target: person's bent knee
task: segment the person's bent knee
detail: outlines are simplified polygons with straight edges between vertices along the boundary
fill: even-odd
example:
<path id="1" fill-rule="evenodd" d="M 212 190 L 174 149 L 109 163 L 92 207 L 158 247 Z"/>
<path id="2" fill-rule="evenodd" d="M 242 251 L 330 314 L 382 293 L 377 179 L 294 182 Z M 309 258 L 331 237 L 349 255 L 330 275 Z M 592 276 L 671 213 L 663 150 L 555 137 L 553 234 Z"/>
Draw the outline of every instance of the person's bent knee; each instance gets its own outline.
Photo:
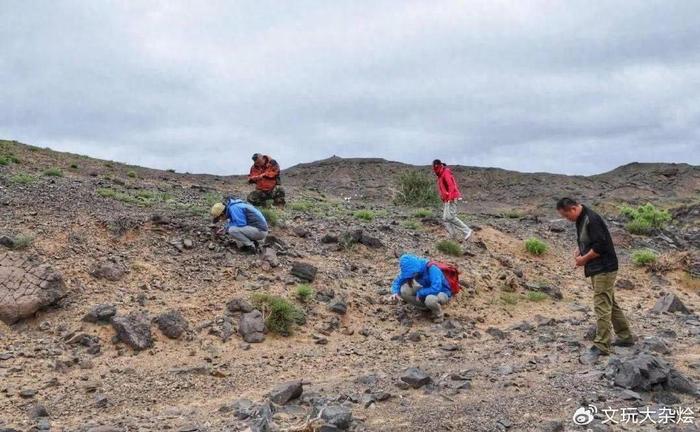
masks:
<path id="1" fill-rule="evenodd" d="M 439 300 L 438 296 L 434 295 L 428 295 L 425 300 L 425 304 L 428 308 L 433 309 L 434 309 L 438 308 L 440 303 Z"/>
<path id="2" fill-rule="evenodd" d="M 413 291 L 410 287 L 406 286 L 402 286 L 404 287 L 401 287 L 400 292 L 401 297 L 408 298 L 414 297 L 413 296 Z"/>

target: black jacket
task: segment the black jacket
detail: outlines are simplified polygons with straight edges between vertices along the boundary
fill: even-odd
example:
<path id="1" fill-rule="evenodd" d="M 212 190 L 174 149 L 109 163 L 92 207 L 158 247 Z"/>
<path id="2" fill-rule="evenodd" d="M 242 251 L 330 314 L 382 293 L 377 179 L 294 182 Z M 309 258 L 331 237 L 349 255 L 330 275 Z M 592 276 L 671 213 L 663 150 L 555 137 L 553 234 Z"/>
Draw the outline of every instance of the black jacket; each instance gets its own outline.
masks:
<path id="1" fill-rule="evenodd" d="M 583 210 L 576 222 L 577 234 L 579 249 L 582 256 L 587 254 L 592 249 L 601 256 L 588 262 L 585 267 L 585 276 L 590 277 L 598 274 L 616 271 L 618 270 L 618 261 L 610 233 L 602 217 L 598 214 L 584 205 Z"/>

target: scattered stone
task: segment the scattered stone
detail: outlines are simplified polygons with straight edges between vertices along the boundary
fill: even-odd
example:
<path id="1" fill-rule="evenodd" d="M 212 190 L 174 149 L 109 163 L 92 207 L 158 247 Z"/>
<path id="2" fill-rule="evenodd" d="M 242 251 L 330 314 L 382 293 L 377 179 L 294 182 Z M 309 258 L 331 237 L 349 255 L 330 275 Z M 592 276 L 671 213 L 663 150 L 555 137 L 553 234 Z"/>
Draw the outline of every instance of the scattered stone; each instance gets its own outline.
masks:
<path id="1" fill-rule="evenodd" d="M 145 315 L 138 313 L 132 313 L 126 316 L 117 316 L 113 317 L 111 323 L 117 333 L 117 339 L 138 351 L 153 347 L 153 340 L 150 327 L 150 323 Z"/>
<path id="2" fill-rule="evenodd" d="M 103 394 L 99 393 L 96 393 L 94 399 L 96 408 L 105 408 L 109 405 L 109 400 L 107 396 Z"/>
<path id="3" fill-rule="evenodd" d="M 36 419 L 44 417 L 49 417 L 49 413 L 47 409 L 43 404 L 39 403 L 33 405 L 30 410 L 30 416 L 34 419 Z"/>
<path id="4" fill-rule="evenodd" d="M 506 333 L 499 329 L 494 327 L 489 327 L 485 332 L 493 337 L 497 339 L 503 339 L 507 336 Z"/>
<path id="5" fill-rule="evenodd" d="M 327 234 L 322 237 L 320 241 L 324 244 L 330 244 L 337 243 L 340 241 L 339 240 L 338 236 L 330 234 Z"/>
<path id="6" fill-rule="evenodd" d="M 302 395 L 303 391 L 303 386 L 301 381 L 293 381 L 291 382 L 283 383 L 277 386 L 269 392 L 269 397 L 271 401 L 279 405 L 284 405 L 293 400 L 298 398 Z"/>
<path id="7" fill-rule="evenodd" d="M 528 290 L 537 292 L 541 292 L 556 300 L 563 300 L 563 295 L 559 287 L 552 286 L 547 284 L 525 284 Z"/>
<path id="8" fill-rule="evenodd" d="M 679 312 L 685 314 L 689 314 L 690 312 L 680 299 L 676 295 L 671 293 L 668 293 L 659 299 L 653 308 L 652 311 L 656 313 L 662 313 L 666 312 L 670 313 Z"/>
<path id="9" fill-rule="evenodd" d="M 228 341 L 235 331 L 233 323 L 230 317 L 224 316 L 225 317 L 218 318 L 212 325 L 208 333 L 218 337 L 224 342 Z"/>
<path id="10" fill-rule="evenodd" d="M 635 284 L 631 281 L 628 279 L 621 278 L 623 279 L 618 279 L 615 284 L 616 288 L 626 290 L 632 290 L 635 288 Z"/>
<path id="11" fill-rule="evenodd" d="M 317 268 L 311 264 L 300 262 L 296 262 L 292 264 L 291 274 L 306 282 L 313 282 L 316 276 L 317 272 Z"/>
<path id="12" fill-rule="evenodd" d="M 346 301 L 341 298 L 337 297 L 333 299 L 332 299 L 329 304 L 328 306 L 331 311 L 342 315 L 346 314 L 347 310 L 347 306 Z"/>
<path id="13" fill-rule="evenodd" d="M 532 325 L 525 321 L 523 321 L 519 323 L 510 327 L 509 330 L 515 330 L 523 332 L 528 332 L 533 329 Z"/>
<path id="14" fill-rule="evenodd" d="M 432 381 L 431 377 L 426 373 L 420 369 L 416 368 L 407 368 L 404 372 L 399 379 L 413 388 L 416 389 L 428 384 Z"/>
<path id="15" fill-rule="evenodd" d="M 270 247 L 266 248 L 263 254 L 263 260 L 268 263 L 269 263 L 272 268 L 277 268 L 280 264 L 279 258 L 277 257 L 277 253 L 275 249 Z"/>
<path id="16" fill-rule="evenodd" d="M 35 389 L 31 388 L 24 388 L 26 389 L 22 389 L 19 393 L 19 396 L 23 398 L 32 398 L 39 392 Z"/>
<path id="17" fill-rule="evenodd" d="M 240 420 L 244 420 L 250 417 L 253 412 L 254 406 L 253 402 L 247 399 L 239 399 L 234 402 L 232 406 L 232 411 L 235 417 Z"/>
<path id="18" fill-rule="evenodd" d="M 9 325 L 13 324 L 22 319 L 33 316 L 37 311 L 44 309 L 55 304 L 65 296 L 65 286 L 62 276 L 49 265 L 41 263 L 37 257 L 33 256 L 28 257 L 20 254 L 6 253 L 0 255 L 0 320 Z"/>
<path id="19" fill-rule="evenodd" d="M 180 312 L 175 310 L 170 310 L 160 315 L 156 318 L 156 322 L 161 332 L 170 339 L 178 339 L 187 331 L 189 326 L 188 323 Z"/>
<path id="20" fill-rule="evenodd" d="M 238 331 L 245 342 L 252 343 L 259 343 L 264 341 L 265 337 L 265 323 L 261 312 L 257 310 L 252 311 L 244 314 L 240 318 Z"/>
<path id="21" fill-rule="evenodd" d="M 377 238 L 369 235 L 364 230 L 360 229 L 354 231 L 350 231 L 343 234 L 342 239 L 343 246 L 348 247 L 354 244 L 359 243 L 371 248 L 380 248 L 384 247 L 383 243 Z"/>
<path id="22" fill-rule="evenodd" d="M 621 396 L 623 400 L 642 400 L 642 398 L 640 394 L 631 390 L 624 390 L 621 392 Z"/>
<path id="23" fill-rule="evenodd" d="M 563 422 L 555 420 L 549 420 L 551 421 L 546 421 L 541 424 L 540 427 L 541 432 L 561 432 L 565 431 Z"/>
<path id="24" fill-rule="evenodd" d="M 247 313 L 253 311 L 254 309 L 253 305 L 247 300 L 240 298 L 235 298 L 228 303 L 227 304 L 227 308 L 230 312 L 235 313 L 240 312 Z"/>
<path id="25" fill-rule="evenodd" d="M 310 231 L 303 227 L 295 227 L 293 230 L 294 234 L 298 237 L 302 238 L 306 238 L 310 235 Z"/>
<path id="26" fill-rule="evenodd" d="M 351 410 L 341 405 L 333 404 L 324 407 L 320 409 L 320 413 L 321 419 L 325 421 L 326 423 L 334 426 L 341 430 L 345 430 L 349 428 L 352 422 L 353 418 Z"/>
<path id="27" fill-rule="evenodd" d="M 656 337 L 645 337 L 641 342 L 642 350 L 663 354 L 670 354 L 670 348 L 663 339 Z"/>
<path id="28" fill-rule="evenodd" d="M 97 304 L 91 308 L 89 312 L 84 316 L 83 321 L 91 323 L 109 323 L 116 314 L 117 310 L 115 306 L 111 304 Z"/>
<path id="29" fill-rule="evenodd" d="M 15 243 L 14 239 L 6 235 L 2 235 L 1 237 L 0 235 L 0 245 L 11 249 L 14 248 Z"/>
<path id="30" fill-rule="evenodd" d="M 90 270 L 90 274 L 94 277 L 100 279 L 104 279 L 110 281 L 117 281 L 121 280 L 126 273 L 126 270 L 123 266 L 112 260 L 108 260 L 97 264 Z"/>
<path id="31" fill-rule="evenodd" d="M 194 244 L 192 240 L 190 239 L 184 239 L 183 241 L 183 245 L 185 249 L 192 249 L 194 248 Z"/>

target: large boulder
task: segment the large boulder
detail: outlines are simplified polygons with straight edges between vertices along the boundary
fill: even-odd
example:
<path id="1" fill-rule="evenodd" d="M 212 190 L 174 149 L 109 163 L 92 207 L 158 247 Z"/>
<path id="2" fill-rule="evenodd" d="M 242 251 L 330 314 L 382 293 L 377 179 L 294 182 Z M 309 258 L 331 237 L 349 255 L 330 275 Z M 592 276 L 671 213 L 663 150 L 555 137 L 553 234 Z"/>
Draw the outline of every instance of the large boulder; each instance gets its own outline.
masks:
<path id="1" fill-rule="evenodd" d="M 112 320 L 112 324 L 117 334 L 117 338 L 122 342 L 128 345 L 137 351 L 144 350 L 153 346 L 153 340 L 150 326 L 150 322 L 145 315 L 137 313 L 132 313 L 126 316 L 115 316 Z"/>
<path id="2" fill-rule="evenodd" d="M 250 312 L 242 314 L 239 323 L 239 333 L 244 340 L 249 343 L 259 343 L 264 341 L 265 337 L 265 323 L 261 312 L 257 310 L 254 310 Z"/>
<path id="3" fill-rule="evenodd" d="M 416 389 L 428 384 L 431 383 L 432 380 L 430 376 L 422 370 L 417 368 L 408 368 L 403 373 L 400 378 L 403 382 Z"/>
<path id="4" fill-rule="evenodd" d="M 62 276 L 50 266 L 39 261 L 37 257 L 11 253 L 0 254 L 0 320 L 9 325 L 13 324 L 22 319 L 33 316 L 36 312 L 52 305 L 65 296 L 65 286 Z"/>
<path id="5" fill-rule="evenodd" d="M 659 387 L 665 389 L 698 396 L 698 387 L 668 363 L 662 359 L 653 355 L 645 353 L 641 353 L 625 358 L 616 357 L 610 358 L 606 374 L 617 386 L 632 390 L 648 391 Z"/>
<path id="6" fill-rule="evenodd" d="M 668 293 L 659 299 L 653 308 L 652 311 L 656 313 L 662 313 L 666 312 L 670 313 L 679 312 L 685 314 L 689 314 L 690 312 L 680 299 L 676 295 L 671 293 Z"/>
<path id="7" fill-rule="evenodd" d="M 271 401 L 279 405 L 284 405 L 291 401 L 300 397 L 303 392 L 303 386 L 301 381 L 293 381 L 280 384 L 271 390 L 269 394 L 269 397 Z"/>

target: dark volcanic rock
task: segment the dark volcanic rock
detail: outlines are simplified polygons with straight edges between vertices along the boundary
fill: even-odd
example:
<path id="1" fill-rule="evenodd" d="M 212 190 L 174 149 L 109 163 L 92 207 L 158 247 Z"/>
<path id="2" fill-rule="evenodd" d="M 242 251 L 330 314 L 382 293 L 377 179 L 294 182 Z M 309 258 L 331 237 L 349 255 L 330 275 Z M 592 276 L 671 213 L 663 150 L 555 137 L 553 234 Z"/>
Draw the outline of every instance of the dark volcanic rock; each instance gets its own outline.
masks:
<path id="1" fill-rule="evenodd" d="M 546 294 L 552 298 L 556 300 L 562 300 L 563 298 L 560 288 L 551 285 L 545 284 L 526 284 L 527 289 L 531 291 L 541 292 Z"/>
<path id="2" fill-rule="evenodd" d="M 304 281 L 309 282 L 313 282 L 316 276 L 317 272 L 317 268 L 311 264 L 300 262 L 296 262 L 292 264 L 291 274 Z"/>
<path id="3" fill-rule="evenodd" d="M 21 254 L 5 253 L 0 255 L 0 320 L 9 325 L 13 324 L 21 319 L 33 316 L 38 311 L 53 305 L 59 300 L 65 296 L 65 286 L 62 276 L 50 266 L 42 263 L 35 257 L 28 257 Z"/>
<path id="4" fill-rule="evenodd" d="M 179 311 L 171 310 L 160 315 L 156 318 L 156 322 L 161 332 L 170 339 L 179 339 L 188 329 L 188 323 Z"/>
<path id="5" fill-rule="evenodd" d="M 338 243 L 339 241 L 338 236 L 330 234 L 326 234 L 320 239 L 321 243 L 327 244 Z"/>
<path id="6" fill-rule="evenodd" d="M 303 386 L 301 381 L 293 381 L 285 383 L 279 385 L 270 391 L 269 396 L 271 401 L 279 405 L 285 405 L 290 401 L 298 398 L 302 395 L 303 391 Z"/>
<path id="7" fill-rule="evenodd" d="M 347 306 L 346 301 L 341 298 L 337 297 L 335 298 L 334 298 L 330 301 L 328 306 L 331 311 L 342 315 L 346 314 L 347 310 Z"/>
<path id="8" fill-rule="evenodd" d="M 431 377 L 426 373 L 420 369 L 416 368 L 409 368 L 401 375 L 400 379 L 412 387 L 416 389 L 428 384 L 432 381 Z"/>
<path id="9" fill-rule="evenodd" d="M 122 342 L 130 346 L 137 351 L 143 350 L 153 346 L 153 340 L 149 320 L 145 315 L 137 313 L 132 313 L 126 316 L 115 316 L 112 320 L 112 325 L 116 331 L 118 339 Z"/>
<path id="10" fill-rule="evenodd" d="M 664 360 L 649 354 L 642 353 L 626 358 L 614 357 L 610 359 L 606 374 L 617 385 L 627 389 L 649 391 L 657 386 L 676 391 L 693 395 L 698 395 L 698 390 L 696 386 Z"/>
<path id="11" fill-rule="evenodd" d="M 257 310 L 252 311 L 244 314 L 240 318 L 238 331 L 242 338 L 249 343 L 259 343 L 264 341 L 265 337 L 265 323 L 261 312 Z"/>
<path id="12" fill-rule="evenodd" d="M 244 299 L 240 298 L 236 298 L 227 303 L 227 308 L 230 312 L 234 313 L 239 312 L 247 313 L 252 311 L 255 309 L 250 302 Z"/>
<path id="13" fill-rule="evenodd" d="M 671 293 L 668 293 L 659 299 L 653 308 L 652 311 L 656 313 L 662 313 L 667 312 L 669 313 L 680 312 L 684 314 L 689 314 L 690 312 L 682 302 L 676 295 Z"/>
<path id="14" fill-rule="evenodd" d="M 111 304 L 97 304 L 91 308 L 89 312 L 84 316 L 83 321 L 91 323 L 96 323 L 100 322 L 105 323 L 109 323 L 112 317 L 116 315 L 117 311 L 116 307 Z"/>
<path id="15" fill-rule="evenodd" d="M 352 422 L 353 418 L 351 410 L 341 405 L 333 404 L 324 407 L 320 409 L 320 416 L 326 423 L 334 426 L 341 430 L 345 430 L 349 428 Z"/>

